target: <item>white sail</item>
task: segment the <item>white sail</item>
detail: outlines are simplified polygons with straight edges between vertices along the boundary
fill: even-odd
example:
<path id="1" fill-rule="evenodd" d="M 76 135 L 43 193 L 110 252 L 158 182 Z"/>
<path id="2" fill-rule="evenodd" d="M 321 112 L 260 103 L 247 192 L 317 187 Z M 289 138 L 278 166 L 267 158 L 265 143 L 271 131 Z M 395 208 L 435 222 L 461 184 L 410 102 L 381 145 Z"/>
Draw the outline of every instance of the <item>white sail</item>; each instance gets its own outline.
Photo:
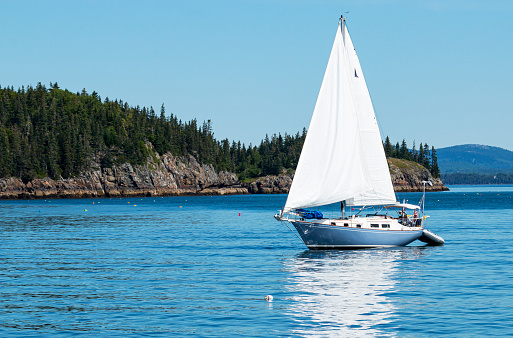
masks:
<path id="1" fill-rule="evenodd" d="M 321 87 L 305 141 L 285 207 L 285 211 L 297 208 L 317 206 L 333 203 L 351 198 L 370 189 L 370 181 L 364 159 L 362 141 L 360 137 L 356 103 L 352 94 L 352 77 L 354 77 L 354 70 L 349 63 L 348 52 L 344 45 L 342 33 L 339 25 Z"/>
<path id="2" fill-rule="evenodd" d="M 285 207 L 285 212 L 297 208 L 319 206 L 346 200 L 353 205 L 370 205 L 395 203 L 395 198 L 378 128 L 371 102 L 360 65 L 343 20 L 341 26 L 339 25 L 315 108 Z"/>
<path id="3" fill-rule="evenodd" d="M 344 42 L 348 52 L 350 65 L 354 68 L 355 75 L 352 79 L 353 89 L 352 93 L 357 106 L 358 116 L 361 138 L 363 142 L 363 155 L 370 179 L 371 189 L 363 193 L 357 195 L 347 201 L 347 205 L 379 205 L 392 204 L 396 203 L 396 199 L 391 179 L 388 165 L 382 144 L 382 140 L 370 96 L 359 61 L 347 29 L 345 29 Z"/>

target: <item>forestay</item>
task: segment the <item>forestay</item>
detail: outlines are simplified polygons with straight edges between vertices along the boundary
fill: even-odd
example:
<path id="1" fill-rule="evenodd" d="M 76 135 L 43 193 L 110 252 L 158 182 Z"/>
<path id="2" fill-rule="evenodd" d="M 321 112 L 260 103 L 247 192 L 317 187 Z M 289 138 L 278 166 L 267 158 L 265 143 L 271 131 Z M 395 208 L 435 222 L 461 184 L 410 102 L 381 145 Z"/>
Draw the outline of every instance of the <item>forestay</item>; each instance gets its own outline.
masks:
<path id="1" fill-rule="evenodd" d="M 285 211 L 300 208 L 318 206 L 347 200 L 349 205 L 370 205 L 395 203 L 395 197 L 372 105 L 360 65 L 343 20 L 338 28 L 322 84 L 294 178 L 285 207 Z"/>

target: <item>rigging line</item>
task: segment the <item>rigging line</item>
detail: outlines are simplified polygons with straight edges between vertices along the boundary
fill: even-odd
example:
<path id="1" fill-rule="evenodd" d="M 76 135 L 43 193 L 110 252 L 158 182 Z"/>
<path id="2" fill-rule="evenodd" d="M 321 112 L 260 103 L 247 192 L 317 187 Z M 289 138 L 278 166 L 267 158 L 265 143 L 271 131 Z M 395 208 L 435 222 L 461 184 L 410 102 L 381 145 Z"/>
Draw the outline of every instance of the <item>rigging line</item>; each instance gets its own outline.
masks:
<path id="1" fill-rule="evenodd" d="M 373 109 L 376 121 L 377 122 L 381 140 L 384 148 L 384 144 L 383 135 L 386 135 L 388 138 L 388 135 L 385 131 L 379 119 L 379 115 L 375 107 L 372 97 L 369 91 L 369 95 L 371 103 L 372 109 Z M 394 190 L 394 194 L 397 201 L 399 196 L 398 193 Z M 388 160 L 387 162 L 387 167 L 388 165 Z"/>
<path id="2" fill-rule="evenodd" d="M 373 102 L 372 97 L 369 92 L 369 95 L 371 102 L 372 107 L 374 111 L 375 118 L 378 125 L 379 132 L 383 147 L 383 151 L 385 150 L 384 147 L 384 141 L 382 137 L 386 134 L 385 133 L 384 129 L 381 124 L 379 119 L 379 115 L 376 110 Z M 397 201 L 399 196 L 395 189 L 394 188 L 394 194 Z M 388 159 L 386 158 L 386 154 L 385 153 L 385 158 L 387 159 L 387 167 L 388 165 Z M 386 135 L 387 137 L 389 136 L 387 135 Z"/>
<path id="3" fill-rule="evenodd" d="M 302 242 L 303 240 L 289 227 L 286 223 L 288 222 L 284 221 L 283 221 L 281 222 L 285 222 L 286 227 L 293 233 L 294 233 L 296 237 L 298 237 Z"/>
<path id="4" fill-rule="evenodd" d="M 378 129 L 380 134 L 380 138 L 382 138 L 383 135 L 382 135 L 381 131 L 384 131 L 380 122 L 379 117 L 375 108 L 375 106 L 371 94 L 370 96 L 370 91 L 367 89 L 369 92 L 369 96 L 376 121 L 376 122 L 378 125 Z M 346 27 L 346 30 L 348 30 L 347 25 L 347 21 L 346 23 L 344 19 L 344 22 L 343 22 Z M 349 13 L 349 11 L 348 11 L 343 14 L 345 14 Z M 356 48 L 354 45 L 355 50 L 356 52 Z M 345 37 L 344 33 L 343 36 L 344 37 Z M 383 143 L 383 138 L 382 141 Z M 344 18 L 346 18 L 345 16 Z M 363 71 L 362 72 L 363 74 Z"/>

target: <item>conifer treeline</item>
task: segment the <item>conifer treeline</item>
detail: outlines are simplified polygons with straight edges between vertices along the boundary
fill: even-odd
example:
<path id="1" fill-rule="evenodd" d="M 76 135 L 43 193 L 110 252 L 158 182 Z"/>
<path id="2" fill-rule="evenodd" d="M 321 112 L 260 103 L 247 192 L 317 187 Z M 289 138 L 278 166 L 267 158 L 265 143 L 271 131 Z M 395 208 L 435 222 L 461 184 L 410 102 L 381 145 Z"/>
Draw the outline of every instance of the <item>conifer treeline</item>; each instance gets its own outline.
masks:
<path id="1" fill-rule="evenodd" d="M 152 150 L 145 146 L 149 140 L 159 154 L 170 152 L 176 156 L 191 154 L 201 163 L 213 164 L 217 170 L 227 170 L 238 173 L 241 179 L 280 172 L 283 167 L 288 168 L 294 167 L 298 160 L 305 134 L 266 137 L 258 147 L 224 140 L 218 141 L 214 138 L 210 120 L 199 126 L 196 119 L 184 123 L 174 115 L 167 116 L 163 104 L 158 116 L 152 107 L 132 107 L 120 100 L 103 99 L 95 92 L 88 94 L 84 89 L 80 94 L 60 89 L 57 83 L 51 84 L 48 89 L 40 83 L 35 88 L 30 86 L 16 90 L 12 87 L 0 88 L 0 177 L 17 176 L 26 181 L 36 178 L 49 177 L 54 179 L 73 177 L 91 166 L 92 158 L 100 162 L 100 167 L 109 167 L 117 163 L 129 162 L 133 164 L 144 164 Z"/>
<path id="2" fill-rule="evenodd" d="M 95 91 L 89 94 L 85 91 L 75 93 L 60 89 L 56 82 L 47 88 L 40 83 L 35 88 L 30 86 L 16 90 L 12 87 L 0 88 L 0 177 L 14 176 L 26 181 L 36 178 L 49 177 L 55 179 L 72 177 L 98 163 L 102 168 L 125 162 L 136 164 L 144 164 L 148 157 L 154 155 L 152 149 L 145 145 L 148 140 L 160 155 L 170 151 L 174 156 L 194 155 L 200 163 L 212 164 L 218 170 L 225 170 L 237 173 L 241 180 L 272 174 L 279 174 L 284 169 L 295 169 L 306 135 L 306 129 L 295 135 L 281 134 L 265 137 L 258 146 L 246 145 L 226 139 L 219 141 L 214 138 L 211 121 L 198 125 L 196 119 L 184 123 L 172 114 L 167 115 L 163 104 L 158 115 L 153 108 L 132 107 L 121 100 L 102 99 Z M 415 160 L 437 173 L 436 152 L 422 144 L 418 152 L 405 150 L 403 146 L 392 147 L 388 138 L 384 145 L 388 156 Z"/>
<path id="3" fill-rule="evenodd" d="M 440 171 L 438 166 L 438 162 L 436 153 L 436 149 L 433 147 L 430 148 L 427 143 L 420 143 L 418 151 L 416 147 L 415 141 L 413 141 L 413 145 L 410 151 L 404 138 L 400 146 L 399 141 L 393 146 L 388 136 L 387 136 L 384 143 L 384 148 L 386 157 L 390 157 L 414 161 L 429 169 L 433 177 L 438 178 L 440 177 Z"/>

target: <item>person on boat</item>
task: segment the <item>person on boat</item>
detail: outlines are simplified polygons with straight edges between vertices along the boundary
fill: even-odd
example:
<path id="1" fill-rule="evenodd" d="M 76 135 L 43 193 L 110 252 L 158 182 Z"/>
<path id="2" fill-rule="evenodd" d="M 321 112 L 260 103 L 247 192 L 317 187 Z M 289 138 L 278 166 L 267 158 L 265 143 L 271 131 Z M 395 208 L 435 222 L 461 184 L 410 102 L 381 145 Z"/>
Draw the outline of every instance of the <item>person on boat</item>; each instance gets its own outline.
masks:
<path id="1" fill-rule="evenodd" d="M 399 214 L 399 219 L 400 223 L 406 224 L 407 222 L 407 215 L 404 208 L 403 208 L 398 212 Z"/>
<path id="2" fill-rule="evenodd" d="M 421 226 L 422 221 L 420 217 L 419 219 L 418 210 L 416 209 L 415 208 L 412 220 L 413 225 L 416 226 Z"/>

